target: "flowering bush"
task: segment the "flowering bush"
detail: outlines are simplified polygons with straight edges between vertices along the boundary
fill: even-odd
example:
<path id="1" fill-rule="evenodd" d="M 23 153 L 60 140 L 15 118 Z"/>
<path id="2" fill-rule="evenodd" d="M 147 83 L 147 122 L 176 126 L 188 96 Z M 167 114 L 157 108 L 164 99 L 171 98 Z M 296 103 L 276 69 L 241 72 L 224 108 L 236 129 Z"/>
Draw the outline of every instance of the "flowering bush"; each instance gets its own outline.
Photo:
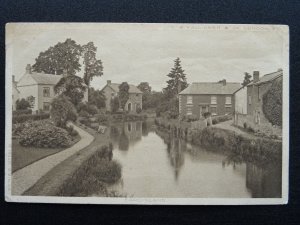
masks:
<path id="1" fill-rule="evenodd" d="M 55 127 L 54 125 L 47 121 L 37 121 L 30 124 L 25 125 L 22 130 L 21 135 L 20 142 L 19 142 L 22 146 L 48 148 L 67 147 L 71 145 L 71 138 L 66 130 L 62 129 L 63 128 Z"/>

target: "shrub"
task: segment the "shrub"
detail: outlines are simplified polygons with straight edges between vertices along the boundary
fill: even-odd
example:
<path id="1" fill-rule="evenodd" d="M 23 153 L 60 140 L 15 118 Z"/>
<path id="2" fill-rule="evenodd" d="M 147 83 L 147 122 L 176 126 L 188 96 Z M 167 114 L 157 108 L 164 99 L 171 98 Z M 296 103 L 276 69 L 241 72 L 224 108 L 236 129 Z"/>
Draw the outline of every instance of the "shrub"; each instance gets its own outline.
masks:
<path id="1" fill-rule="evenodd" d="M 187 116 L 183 116 L 182 120 L 187 122 L 191 122 L 199 120 L 198 119 L 196 115 L 185 115 Z"/>
<path id="2" fill-rule="evenodd" d="M 57 127 L 56 127 L 50 123 L 41 121 L 37 121 L 29 126 L 24 128 L 20 139 L 20 145 L 25 146 L 47 148 L 68 147 L 71 143 L 71 139 L 67 131 L 61 128 Z"/>
<path id="3" fill-rule="evenodd" d="M 226 115 L 222 116 L 214 117 L 212 119 L 212 124 L 217 124 L 222 122 L 227 121 L 232 119 L 232 116 L 230 115 Z"/>
<path id="4" fill-rule="evenodd" d="M 246 122 L 245 121 L 243 125 L 246 130 L 248 126 Z"/>
<path id="5" fill-rule="evenodd" d="M 88 104 L 87 112 L 92 115 L 93 115 L 98 113 L 98 109 L 96 105 Z"/>
<path id="6" fill-rule="evenodd" d="M 66 123 L 69 121 L 76 121 L 77 117 L 76 111 L 74 105 L 70 102 L 68 98 L 63 95 L 60 96 L 56 98 L 54 98 L 51 104 L 51 112 L 50 110 L 51 117 L 54 122 L 56 126 L 64 128 L 66 127 Z"/>
<path id="7" fill-rule="evenodd" d="M 70 133 L 69 134 L 73 137 L 80 135 L 79 134 L 77 130 L 74 130 Z"/>
<path id="8" fill-rule="evenodd" d="M 97 119 L 99 123 L 100 124 L 107 125 L 109 120 L 109 116 L 103 113 L 99 113 L 101 114 L 97 114 Z"/>
<path id="9" fill-rule="evenodd" d="M 136 111 L 139 115 L 142 111 L 141 107 L 137 107 Z"/>
<path id="10" fill-rule="evenodd" d="M 19 110 L 13 111 L 13 116 L 23 115 L 32 114 L 32 109 L 25 109 L 23 110 Z"/>
<path id="11" fill-rule="evenodd" d="M 71 126 L 67 126 L 66 129 L 69 135 L 73 136 L 74 137 L 78 135 L 78 132 L 75 130 L 73 125 L 69 125 Z"/>
<path id="12" fill-rule="evenodd" d="M 89 113 L 87 111 L 83 110 L 82 109 L 79 113 L 80 118 L 81 117 L 85 117 L 88 118 L 89 117 Z"/>
<path id="13" fill-rule="evenodd" d="M 203 114 L 204 118 L 207 118 L 212 115 L 211 114 L 210 112 L 204 112 Z"/>
<path id="14" fill-rule="evenodd" d="M 20 100 L 18 99 L 16 102 L 16 109 L 19 110 L 28 110 L 26 109 L 30 108 L 30 104 L 29 101 L 28 101 L 23 98 Z"/>
<path id="15" fill-rule="evenodd" d="M 13 124 L 27 122 L 25 121 L 29 121 L 42 120 L 47 119 L 51 116 L 50 115 L 49 113 L 45 114 L 40 114 L 34 115 L 28 114 L 16 116 L 13 116 L 12 121 Z"/>
<path id="16" fill-rule="evenodd" d="M 121 168 L 120 164 L 112 160 L 112 152 L 107 145 L 102 147 L 97 147 L 95 154 L 91 156 L 88 160 L 84 161 L 71 177 L 66 180 L 60 188 L 57 194 L 61 196 L 89 196 L 97 193 L 97 195 L 106 196 L 106 197 L 110 195 L 110 193 L 107 188 L 107 184 L 113 183 L 117 181 L 121 178 Z"/>

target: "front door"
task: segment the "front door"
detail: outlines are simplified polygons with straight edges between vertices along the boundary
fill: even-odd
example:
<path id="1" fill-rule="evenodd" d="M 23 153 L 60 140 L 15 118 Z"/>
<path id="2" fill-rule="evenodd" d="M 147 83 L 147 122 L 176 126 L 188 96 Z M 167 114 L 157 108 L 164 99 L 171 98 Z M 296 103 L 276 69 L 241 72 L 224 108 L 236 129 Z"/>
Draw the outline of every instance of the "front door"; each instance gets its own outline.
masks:
<path id="1" fill-rule="evenodd" d="M 132 105 L 131 103 L 128 103 L 128 111 L 131 111 Z"/>
<path id="2" fill-rule="evenodd" d="M 200 118 L 203 117 L 203 113 L 208 112 L 208 106 L 200 106 Z"/>

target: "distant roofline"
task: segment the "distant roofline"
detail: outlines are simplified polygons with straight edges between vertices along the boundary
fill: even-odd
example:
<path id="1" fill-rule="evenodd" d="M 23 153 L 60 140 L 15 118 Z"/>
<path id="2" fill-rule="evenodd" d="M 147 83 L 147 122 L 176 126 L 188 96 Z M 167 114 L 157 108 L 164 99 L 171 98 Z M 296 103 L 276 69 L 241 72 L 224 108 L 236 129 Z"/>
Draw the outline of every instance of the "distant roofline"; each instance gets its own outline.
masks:
<path id="1" fill-rule="evenodd" d="M 118 85 L 118 86 L 122 84 L 117 83 L 109 83 L 111 84 L 107 84 L 99 91 L 103 91 L 107 86 L 111 88 L 112 90 L 118 92 L 116 93 L 120 92 L 113 89 L 115 88 L 111 87 L 112 84 L 114 85 Z M 137 86 L 133 84 L 128 83 L 129 87 L 131 85 L 135 87 L 139 90 Z M 129 92 L 132 93 L 136 93 L 141 94 L 142 92 L 143 91 L 137 92 L 133 91 L 135 92 Z"/>
<path id="2" fill-rule="evenodd" d="M 275 72 L 263 75 L 258 81 L 254 83 L 253 80 L 248 84 L 245 86 L 250 86 L 255 85 L 259 86 L 259 85 L 267 83 L 272 81 L 282 76 L 283 76 L 283 71 L 277 71 Z M 262 77 L 263 77 L 275 74 L 276 73 L 278 73 L 278 75 L 271 79 L 266 81 L 262 81 L 262 82 L 260 81 Z"/>

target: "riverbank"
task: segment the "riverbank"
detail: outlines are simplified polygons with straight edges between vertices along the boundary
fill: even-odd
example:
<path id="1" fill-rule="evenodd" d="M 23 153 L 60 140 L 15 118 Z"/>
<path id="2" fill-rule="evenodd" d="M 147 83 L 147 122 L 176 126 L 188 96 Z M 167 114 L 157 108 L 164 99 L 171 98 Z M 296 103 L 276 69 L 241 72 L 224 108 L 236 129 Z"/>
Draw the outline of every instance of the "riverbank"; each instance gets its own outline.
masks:
<path id="1" fill-rule="evenodd" d="M 169 123 L 165 121 L 162 123 L 156 119 L 156 124 L 161 135 L 168 139 L 171 135 L 178 138 L 181 138 L 193 144 L 198 146 L 202 146 L 209 150 L 214 151 L 218 151 L 231 155 L 229 154 L 237 155 L 245 160 L 249 162 L 262 163 L 269 161 L 276 162 L 281 162 L 282 156 L 282 142 L 276 140 L 261 138 L 254 136 L 241 134 L 233 130 L 225 129 L 220 128 L 220 125 L 216 126 L 215 125 L 211 126 L 201 129 L 192 129 L 185 124 L 183 127 L 180 123 L 175 123 L 172 121 Z M 169 136 L 161 133 L 162 132 L 169 134 Z"/>
<path id="2" fill-rule="evenodd" d="M 89 163 L 91 159 L 93 162 L 93 157 L 96 157 L 98 150 L 105 146 L 109 146 L 109 132 L 105 132 L 104 134 L 100 134 L 93 129 L 89 128 L 80 124 L 81 128 L 83 129 L 91 135 L 93 135 L 94 139 L 92 143 L 64 161 L 55 167 L 44 176 L 31 188 L 24 193 L 24 195 L 41 196 L 66 196 L 75 195 L 74 192 L 80 192 L 79 195 L 83 195 L 90 192 L 79 191 L 80 187 L 84 187 L 84 185 L 80 185 L 80 182 L 78 182 L 78 174 L 83 181 L 82 171 Z M 78 185 L 72 189 L 69 185 L 71 183 L 74 185 Z M 105 188 L 103 188 L 103 194 L 105 194 Z M 100 184 L 105 186 L 105 182 Z M 102 187 L 99 187 L 100 192 Z M 96 183 L 92 186 L 95 187 Z"/>

